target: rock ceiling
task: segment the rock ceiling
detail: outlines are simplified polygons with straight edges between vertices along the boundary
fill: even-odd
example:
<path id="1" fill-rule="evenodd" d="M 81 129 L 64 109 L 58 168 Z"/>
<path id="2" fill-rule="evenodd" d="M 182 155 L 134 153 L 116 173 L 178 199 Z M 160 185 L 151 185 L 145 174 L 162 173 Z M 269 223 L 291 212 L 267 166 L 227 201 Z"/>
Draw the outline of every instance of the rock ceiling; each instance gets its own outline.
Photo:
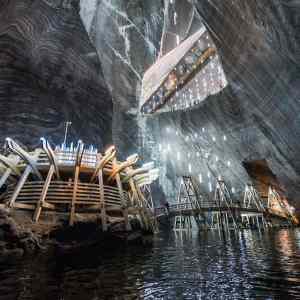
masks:
<path id="1" fill-rule="evenodd" d="M 113 141 L 127 154 L 139 148 L 144 159 L 155 158 L 162 171 L 160 182 L 168 195 L 172 196 L 176 175 L 190 173 L 198 177 L 205 193 L 214 187 L 213 176 L 223 175 L 236 197 L 241 195 L 245 183 L 251 179 L 242 162 L 265 160 L 281 186 L 293 203 L 299 202 L 300 162 L 298 155 L 300 148 L 300 54 L 299 50 L 300 8 L 298 1 L 261 0 L 257 1 L 193 1 L 217 48 L 228 83 L 227 87 L 218 94 L 209 97 L 195 108 L 173 113 L 168 112 L 143 120 L 138 113 L 141 80 L 144 73 L 156 59 L 160 46 L 164 13 L 162 2 L 135 0 L 126 1 L 106 0 L 97 1 L 93 0 L 81 1 L 81 12 L 78 1 L 63 1 L 5 0 L 0 2 L 0 101 L 1 119 L 0 134 L 3 141 L 6 136 L 12 136 L 24 142 L 32 144 L 37 143 L 40 136 L 49 136 L 55 142 L 62 141 L 64 121 L 69 120 L 73 121 L 70 138 L 75 139 L 82 137 L 88 142 L 103 146 Z"/>

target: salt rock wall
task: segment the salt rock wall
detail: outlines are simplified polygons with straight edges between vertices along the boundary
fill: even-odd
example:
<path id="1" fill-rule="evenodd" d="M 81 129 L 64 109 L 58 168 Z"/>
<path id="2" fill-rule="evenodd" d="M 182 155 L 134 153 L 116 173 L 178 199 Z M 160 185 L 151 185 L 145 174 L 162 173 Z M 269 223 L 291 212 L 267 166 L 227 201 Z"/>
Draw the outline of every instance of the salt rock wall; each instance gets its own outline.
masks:
<path id="1" fill-rule="evenodd" d="M 78 1 L 46 0 L 1 0 L 0 5 L 0 129 L 1 144 L 6 136 L 13 137 L 25 144 L 36 145 L 40 137 L 44 136 L 56 143 L 62 142 L 64 133 L 64 121 L 71 121 L 72 125 L 70 130 L 69 141 L 76 141 L 81 138 L 85 143 L 93 143 L 101 147 L 111 142 L 111 132 L 112 106 L 111 97 L 103 78 L 100 63 L 94 48 L 89 39 L 79 15 Z"/>
<path id="2" fill-rule="evenodd" d="M 137 110 L 140 92 L 140 82 L 144 72 L 156 59 L 163 23 L 163 1 L 117 0 L 81 1 L 81 15 L 93 44 L 97 49 L 103 68 L 105 80 L 113 96 L 114 107 L 113 136 L 114 142 L 121 145 L 122 150 L 129 153 L 138 146 L 139 133 L 143 137 L 145 153 L 154 158 L 173 185 L 164 190 L 171 197 L 176 189 L 176 178 L 183 174 L 191 174 L 198 178 L 202 192 L 211 195 L 215 186 L 216 177 L 223 176 L 235 198 L 241 199 L 245 184 L 251 180 L 242 163 L 254 160 L 265 160 L 272 172 L 278 179 L 282 188 L 295 205 L 299 203 L 300 161 L 298 157 L 300 145 L 300 81 L 299 70 L 300 54 L 299 47 L 300 31 L 299 24 L 300 6 L 297 0 L 282 1 L 276 0 L 234 1 L 193 0 L 218 49 L 229 86 L 218 95 L 208 97 L 201 105 L 190 110 L 174 113 L 166 113 L 142 119 Z M 137 128 L 143 122 L 145 128 Z"/>
<path id="3" fill-rule="evenodd" d="M 185 153 L 185 164 L 176 162 L 176 150 L 166 157 L 172 163 L 171 174 L 188 173 L 201 177 L 201 186 L 204 191 L 215 188 L 213 176 L 222 176 L 232 188 L 235 197 L 241 199 L 245 183 L 250 180 L 242 162 L 265 159 L 273 174 L 275 174 L 286 194 L 295 205 L 300 206 L 300 161 L 299 157 L 300 143 L 300 10 L 300 3 L 296 1 L 261 0 L 257 1 L 194 1 L 218 48 L 229 85 L 224 91 L 217 95 L 209 98 L 198 108 L 181 113 L 160 115 L 153 121 L 160 123 L 162 128 L 176 128 L 179 132 L 179 137 L 173 132 L 164 132 L 159 139 L 164 141 L 174 135 L 175 139 L 171 148 Z M 192 161 L 192 166 L 188 169 L 187 161 Z"/>
<path id="4" fill-rule="evenodd" d="M 113 123 L 112 127 L 113 135 L 113 141 L 124 155 L 131 154 L 137 151 L 139 144 L 139 125 L 138 112 L 139 98 L 142 76 L 145 71 L 154 61 L 158 53 L 163 23 L 163 7 L 161 1 L 126 0 L 81 0 L 80 3 L 81 10 L 80 14 L 91 39 L 97 50 L 101 63 L 105 80 L 113 98 Z"/>

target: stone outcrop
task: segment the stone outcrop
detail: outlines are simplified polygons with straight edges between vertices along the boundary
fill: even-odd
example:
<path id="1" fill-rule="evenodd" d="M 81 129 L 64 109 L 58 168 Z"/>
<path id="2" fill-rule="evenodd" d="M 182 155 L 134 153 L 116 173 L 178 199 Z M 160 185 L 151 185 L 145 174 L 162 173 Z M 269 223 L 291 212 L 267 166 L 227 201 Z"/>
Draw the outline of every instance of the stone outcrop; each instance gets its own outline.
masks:
<path id="1" fill-rule="evenodd" d="M 31 254 L 38 250 L 42 248 L 40 238 L 36 235 L 28 228 L 23 227 L 17 224 L 13 218 L 9 214 L 6 210 L 0 208 L 0 257 L 1 257 L 0 261 L 10 259 L 14 259 L 22 257 L 25 254 Z"/>

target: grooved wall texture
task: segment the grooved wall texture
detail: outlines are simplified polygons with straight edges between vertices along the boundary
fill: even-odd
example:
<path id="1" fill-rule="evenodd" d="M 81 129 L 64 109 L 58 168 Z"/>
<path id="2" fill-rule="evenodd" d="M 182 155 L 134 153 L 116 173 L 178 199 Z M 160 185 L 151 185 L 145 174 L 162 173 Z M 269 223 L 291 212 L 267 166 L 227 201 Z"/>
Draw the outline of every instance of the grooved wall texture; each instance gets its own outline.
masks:
<path id="1" fill-rule="evenodd" d="M 111 141 L 111 131 L 112 103 L 110 94 L 103 79 L 100 63 L 93 46 L 90 42 L 88 36 L 79 16 L 79 6 L 76 1 L 24 0 L 1 0 L 0 5 L 0 129 L 1 144 L 6 136 L 10 136 L 26 144 L 35 145 L 39 143 L 39 137 L 44 136 L 56 143 L 62 142 L 64 131 L 64 122 L 68 120 L 73 122 L 70 132 L 69 141 L 76 141 L 81 138 L 85 143 L 93 143 L 102 147 Z"/>

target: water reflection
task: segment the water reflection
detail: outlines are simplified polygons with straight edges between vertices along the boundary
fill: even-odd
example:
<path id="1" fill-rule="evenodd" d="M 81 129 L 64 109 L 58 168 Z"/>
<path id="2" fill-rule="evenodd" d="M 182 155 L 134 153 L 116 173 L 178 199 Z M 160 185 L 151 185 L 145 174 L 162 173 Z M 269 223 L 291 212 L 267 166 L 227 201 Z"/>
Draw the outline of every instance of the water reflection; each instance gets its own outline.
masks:
<path id="1" fill-rule="evenodd" d="M 176 233 L 172 231 L 162 233 L 156 237 L 153 247 L 148 249 L 136 248 L 120 249 L 104 255 L 92 255 L 88 253 L 83 253 L 58 259 L 54 261 L 46 255 L 41 255 L 30 260 L 26 260 L 1 266 L 0 275 L 0 299 L 123 299 L 251 299 L 255 298 L 272 299 L 300 299 L 300 235 L 299 230 L 286 229 L 278 231 L 270 231 L 260 232 L 256 231 L 228 232 L 220 235 L 216 232 L 204 232 L 200 234 L 193 232 Z"/>

